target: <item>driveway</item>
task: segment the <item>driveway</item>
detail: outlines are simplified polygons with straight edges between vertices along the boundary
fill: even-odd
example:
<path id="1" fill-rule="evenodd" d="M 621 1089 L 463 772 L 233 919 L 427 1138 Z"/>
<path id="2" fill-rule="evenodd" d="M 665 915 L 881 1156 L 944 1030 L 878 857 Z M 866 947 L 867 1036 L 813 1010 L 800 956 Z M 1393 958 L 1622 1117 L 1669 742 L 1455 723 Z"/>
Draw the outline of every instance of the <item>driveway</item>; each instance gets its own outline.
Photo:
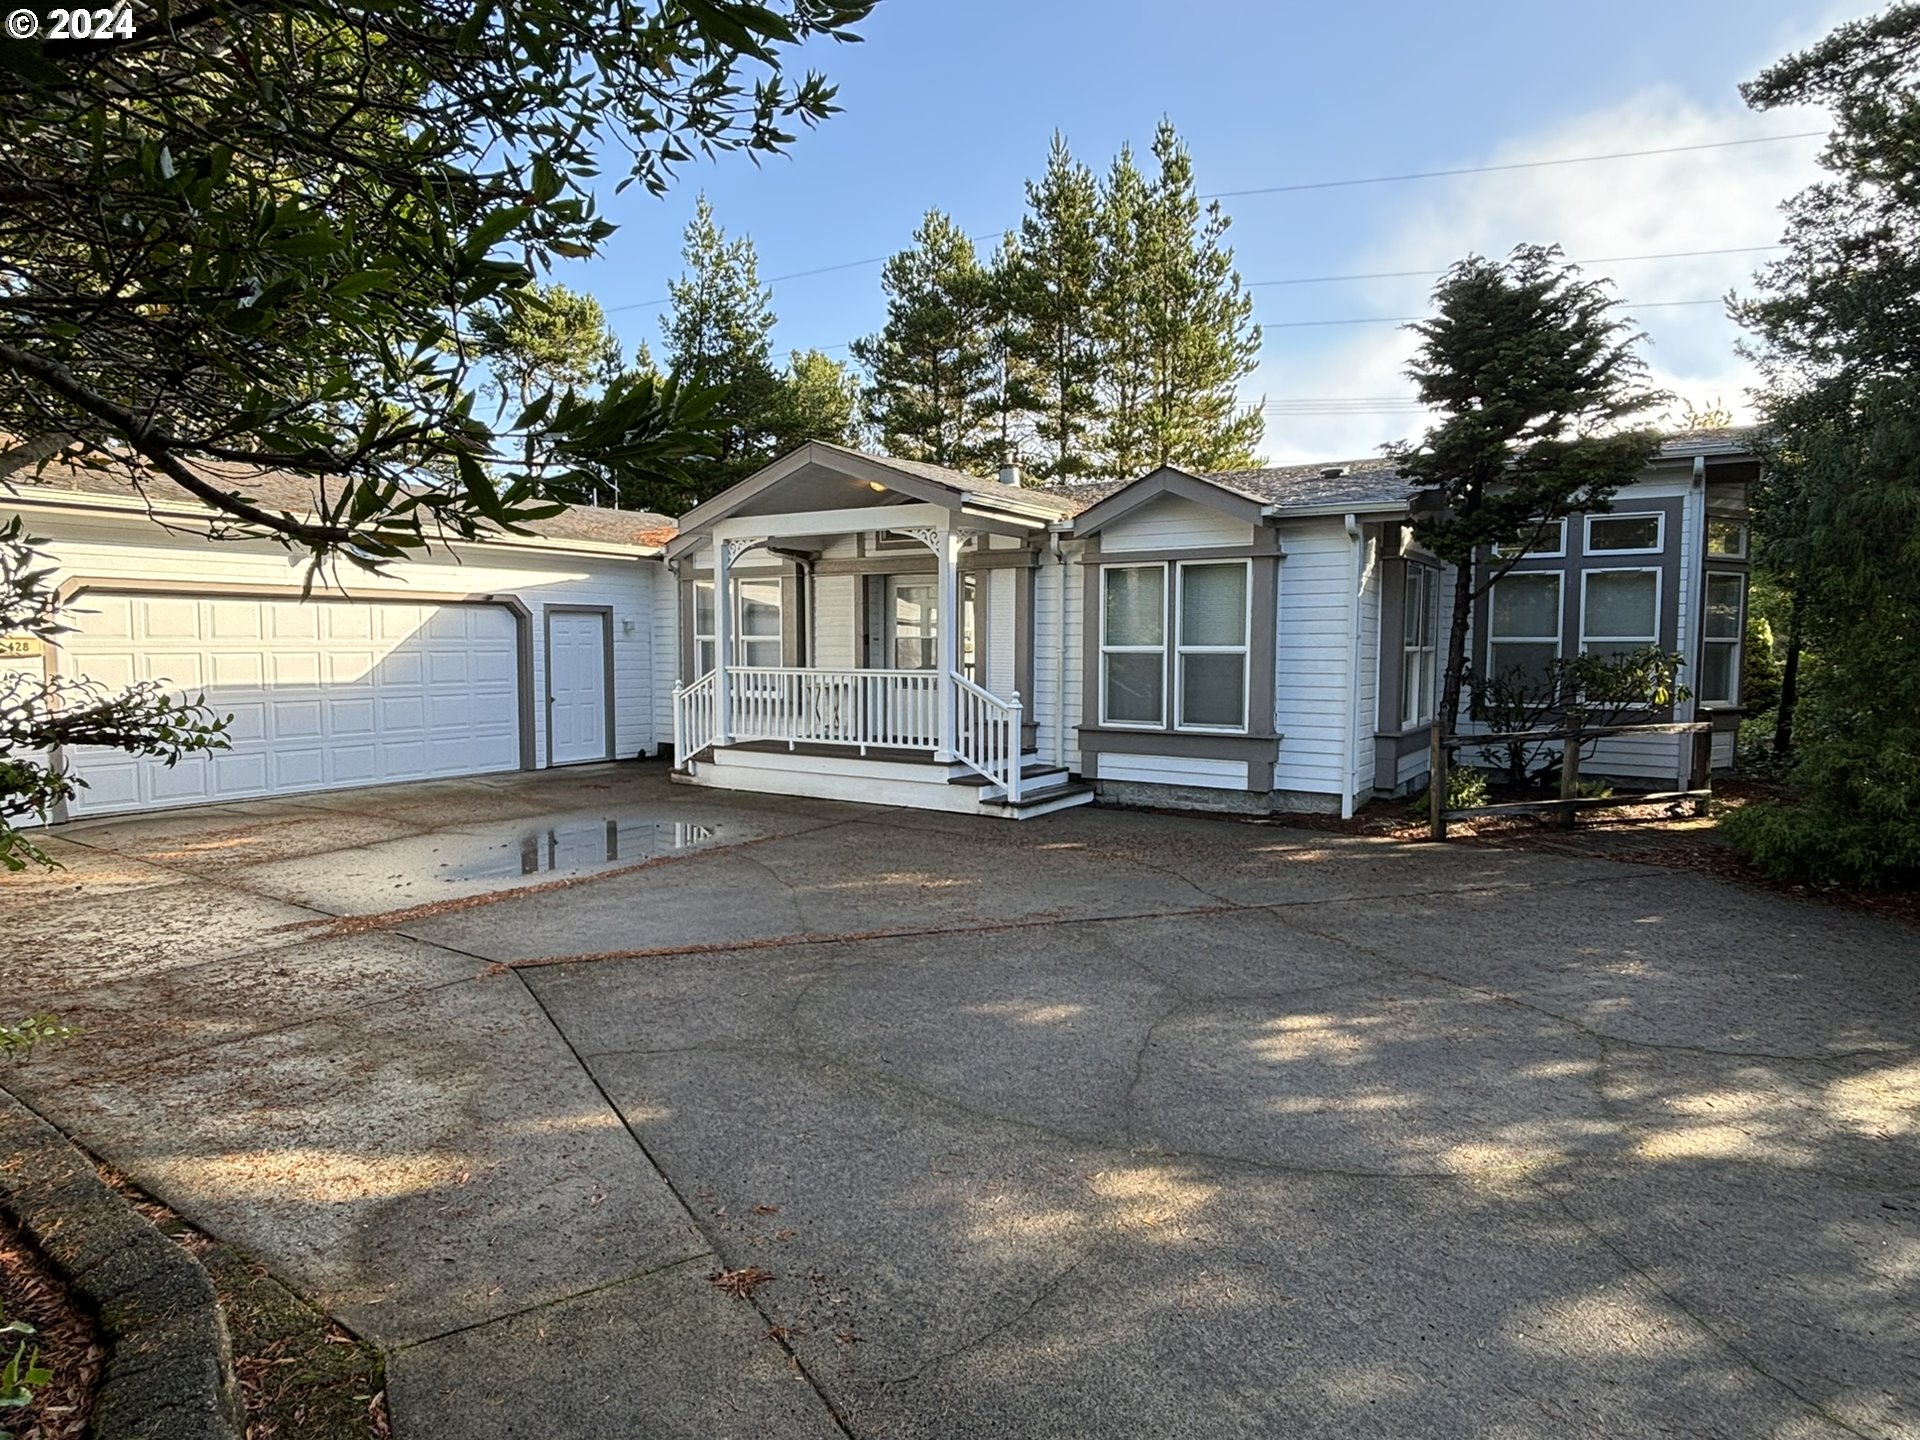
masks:
<path id="1" fill-rule="evenodd" d="M 197 1223 L 244 1248 L 389 1352 L 391 1408 L 400 1440 L 518 1437 L 732 1437 L 1753 1436 L 1920 1436 L 1920 934 L 1898 922 L 1742 889 L 1704 875 L 1514 849 L 1407 845 L 1249 824 L 1079 809 L 1023 825 L 670 787 L 656 766 L 623 766 L 265 802 L 62 830 L 58 875 L 0 880 L 0 1013 L 56 1009 L 88 1033 L 4 1076 L 10 1089 Z"/>

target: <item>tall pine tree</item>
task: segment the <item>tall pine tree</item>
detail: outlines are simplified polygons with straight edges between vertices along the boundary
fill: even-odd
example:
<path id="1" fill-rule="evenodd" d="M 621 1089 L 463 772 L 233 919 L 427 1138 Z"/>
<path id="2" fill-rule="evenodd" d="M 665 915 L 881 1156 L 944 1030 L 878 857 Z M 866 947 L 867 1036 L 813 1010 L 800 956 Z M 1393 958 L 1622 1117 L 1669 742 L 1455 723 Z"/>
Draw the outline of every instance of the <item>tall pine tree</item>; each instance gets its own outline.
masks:
<path id="1" fill-rule="evenodd" d="M 1261 330 L 1252 321 L 1252 303 L 1223 241 L 1230 221 L 1216 201 L 1202 206 L 1196 192 L 1191 156 L 1169 121 L 1161 121 L 1152 146 L 1159 170 L 1150 188 L 1139 228 L 1139 259 L 1144 287 L 1140 341 L 1144 348 L 1150 386 L 1144 417 L 1149 466 L 1173 465 L 1199 473 L 1253 465 L 1264 425 L 1260 407 L 1241 407 L 1237 385 L 1257 367 Z"/>
<path id="2" fill-rule="evenodd" d="M 700 499 L 711 495 L 749 474 L 772 456 L 781 385 L 771 361 L 771 331 L 775 321 L 770 290 L 759 283 L 756 251 L 750 238 L 729 239 L 703 194 L 683 237 L 684 274 L 669 284 L 672 310 L 662 321 L 667 363 L 674 372 L 725 388 L 715 408 L 716 455 L 687 463 Z"/>
<path id="3" fill-rule="evenodd" d="M 893 455 L 965 469 L 998 464 L 998 437 L 993 423 L 1001 371 L 993 350 L 997 322 L 995 287 L 967 235 L 944 213 L 930 210 L 914 234 L 912 246 L 890 258 L 883 271 L 882 287 L 887 299 L 887 318 L 881 333 L 854 342 L 852 352 L 871 377 L 862 394 L 863 414 L 886 450 Z"/>
<path id="4" fill-rule="evenodd" d="M 1094 339 L 1097 357 L 1096 386 L 1101 424 L 1097 439 L 1101 470 L 1112 477 L 1134 478 L 1151 468 L 1152 441 L 1147 416 L 1153 369 L 1145 334 L 1144 312 L 1148 285 L 1142 252 L 1150 198 L 1148 184 L 1128 146 L 1122 146 L 1100 191 L 1098 215 L 1099 237 L 1094 314 Z"/>
<path id="5" fill-rule="evenodd" d="M 1056 131 L 1041 180 L 1027 182 L 1027 208 L 1004 268 L 1011 354 L 1019 366 L 1017 393 L 1031 417 L 1036 443 L 1035 472 L 1046 479 L 1069 480 L 1089 474 L 1098 467 L 1093 445 L 1098 428 L 1100 353 L 1095 312 L 1100 265 L 1098 188 L 1092 171 L 1072 157 L 1063 137 Z"/>

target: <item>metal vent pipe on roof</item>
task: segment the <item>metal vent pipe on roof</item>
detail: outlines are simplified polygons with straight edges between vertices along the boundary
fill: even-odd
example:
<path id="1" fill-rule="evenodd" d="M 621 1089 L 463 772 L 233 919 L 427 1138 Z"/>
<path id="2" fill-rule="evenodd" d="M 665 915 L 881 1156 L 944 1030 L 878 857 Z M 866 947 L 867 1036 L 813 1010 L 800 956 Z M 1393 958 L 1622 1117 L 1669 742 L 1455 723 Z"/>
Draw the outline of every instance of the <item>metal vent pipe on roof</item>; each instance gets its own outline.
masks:
<path id="1" fill-rule="evenodd" d="M 1020 467 L 1011 463 L 1000 468 L 998 477 L 999 483 L 1010 486 L 1019 487 L 1023 484 L 1023 476 Z"/>

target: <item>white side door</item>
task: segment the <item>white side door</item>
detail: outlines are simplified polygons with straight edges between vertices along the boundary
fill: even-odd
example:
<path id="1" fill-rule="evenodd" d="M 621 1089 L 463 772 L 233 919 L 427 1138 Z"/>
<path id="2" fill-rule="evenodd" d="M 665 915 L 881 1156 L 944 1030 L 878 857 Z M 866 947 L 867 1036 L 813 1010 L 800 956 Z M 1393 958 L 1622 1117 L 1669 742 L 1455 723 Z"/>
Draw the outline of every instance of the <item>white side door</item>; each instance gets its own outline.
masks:
<path id="1" fill-rule="evenodd" d="M 555 765 L 607 760 L 611 756 L 608 728 L 609 623 L 605 612 L 558 610 L 547 611 L 549 760 Z"/>

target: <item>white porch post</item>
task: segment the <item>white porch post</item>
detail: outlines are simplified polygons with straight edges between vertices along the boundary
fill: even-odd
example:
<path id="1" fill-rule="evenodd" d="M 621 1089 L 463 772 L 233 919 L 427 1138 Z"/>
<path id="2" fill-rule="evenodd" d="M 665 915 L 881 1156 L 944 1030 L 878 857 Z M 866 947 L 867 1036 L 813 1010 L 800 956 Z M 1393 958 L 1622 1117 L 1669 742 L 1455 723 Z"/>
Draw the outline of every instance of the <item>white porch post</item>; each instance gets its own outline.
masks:
<path id="1" fill-rule="evenodd" d="M 949 526 L 939 526 L 935 548 L 938 563 L 936 612 L 937 680 L 939 747 L 934 759 L 941 763 L 951 762 L 955 756 L 956 724 L 954 676 L 958 669 L 960 634 L 964 622 L 959 601 L 958 561 L 963 537 Z"/>
<path id="2" fill-rule="evenodd" d="M 716 537 L 714 543 L 715 736 L 714 743 L 721 747 L 731 743 L 731 694 L 730 675 L 733 644 L 733 612 L 731 588 L 731 571 L 736 542 Z"/>

